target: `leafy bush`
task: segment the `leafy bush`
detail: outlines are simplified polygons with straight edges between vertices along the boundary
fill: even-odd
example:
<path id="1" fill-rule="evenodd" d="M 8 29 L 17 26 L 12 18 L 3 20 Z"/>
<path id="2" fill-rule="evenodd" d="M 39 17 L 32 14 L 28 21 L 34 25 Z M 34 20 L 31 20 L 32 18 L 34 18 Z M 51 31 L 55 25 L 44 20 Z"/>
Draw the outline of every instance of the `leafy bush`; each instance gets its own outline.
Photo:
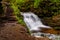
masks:
<path id="1" fill-rule="evenodd" d="M 38 16 L 43 17 L 50 17 L 60 14 L 60 0 L 53 0 L 47 1 L 49 0 L 45 0 L 41 1 L 38 3 L 35 2 L 36 5 L 34 6 L 37 6 L 37 9 L 34 10 L 38 10 L 36 12 Z"/>
<path id="2" fill-rule="evenodd" d="M 42 0 L 34 0 L 34 8 L 38 8 L 39 4 Z"/>

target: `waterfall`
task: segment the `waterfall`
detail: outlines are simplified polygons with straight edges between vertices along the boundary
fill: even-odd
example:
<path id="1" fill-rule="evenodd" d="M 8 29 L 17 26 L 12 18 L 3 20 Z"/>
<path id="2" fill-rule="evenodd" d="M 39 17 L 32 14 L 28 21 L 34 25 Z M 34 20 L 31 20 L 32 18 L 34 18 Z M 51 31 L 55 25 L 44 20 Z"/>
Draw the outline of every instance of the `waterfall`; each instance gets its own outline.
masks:
<path id="1" fill-rule="evenodd" d="M 37 31 L 40 30 L 42 29 L 40 28 L 52 28 L 49 26 L 47 26 L 42 23 L 40 18 L 38 16 L 31 12 L 21 12 L 22 17 L 23 15 L 24 21 L 29 29 L 30 31 L 30 32 L 34 30 L 39 32 L 36 33 L 35 31 L 35 33 L 31 33 L 32 36 L 39 37 L 43 37 L 40 35 L 47 36 L 48 36 L 49 39 L 54 39 L 55 40 L 55 35 L 53 34 L 48 33 L 44 33 Z"/>
<path id="2" fill-rule="evenodd" d="M 21 14 L 24 18 L 24 21 L 29 29 L 31 30 L 29 31 L 36 30 L 42 30 L 39 28 L 52 28 L 49 26 L 47 26 L 42 23 L 40 18 L 38 16 L 31 12 L 21 12 Z"/>

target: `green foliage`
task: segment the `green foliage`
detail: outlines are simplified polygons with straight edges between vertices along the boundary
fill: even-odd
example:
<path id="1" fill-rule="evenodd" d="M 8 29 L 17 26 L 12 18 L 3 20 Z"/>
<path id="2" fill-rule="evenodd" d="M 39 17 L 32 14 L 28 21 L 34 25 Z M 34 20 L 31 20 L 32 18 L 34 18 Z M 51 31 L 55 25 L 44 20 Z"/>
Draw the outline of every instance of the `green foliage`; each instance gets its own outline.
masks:
<path id="1" fill-rule="evenodd" d="M 26 0 L 16 0 L 17 5 L 18 4 L 21 4 L 26 2 Z"/>
<path id="2" fill-rule="evenodd" d="M 22 17 L 20 13 L 20 10 L 19 10 L 17 5 L 16 4 L 12 4 L 11 8 L 12 7 L 14 11 L 15 12 L 13 12 L 16 17 L 16 19 L 19 21 L 17 22 L 23 25 L 25 25 L 25 24 Z"/>
<path id="3" fill-rule="evenodd" d="M 27 10 L 27 13 L 30 9 L 31 8 L 33 7 L 33 2 L 29 1 L 28 2 L 21 4 L 23 5 L 18 5 L 19 8 L 22 12 L 26 12 Z"/>
<path id="4" fill-rule="evenodd" d="M 34 8 L 39 8 L 35 10 L 38 10 L 37 12 L 41 9 L 41 12 L 39 13 L 40 14 L 40 16 L 44 16 L 44 17 L 46 16 L 47 17 L 49 16 L 49 17 L 52 17 L 53 15 L 58 15 L 60 13 L 60 10 L 57 10 L 60 9 L 60 3 L 59 2 L 60 0 L 50 0 L 49 2 L 48 0 L 33 0 L 34 1 L 34 5 L 33 5 L 33 2 L 30 1 L 30 2 L 27 3 L 26 0 L 15 0 L 12 2 L 14 4 L 15 7 L 17 7 L 17 8 L 12 7 L 14 8 L 14 10 L 16 10 L 17 13 L 19 12 L 17 10 L 21 11 L 18 8 L 18 6 L 19 8 L 28 11 L 29 8 L 31 7 L 31 5 L 34 6 Z M 24 8 L 24 9 L 23 8 Z M 39 9 L 39 10 L 38 9 Z M 42 14 L 42 15 L 41 15 Z"/>
<path id="5" fill-rule="evenodd" d="M 10 2 L 11 8 L 13 8 L 14 12 L 13 12 L 16 17 L 16 19 L 19 21 L 17 22 L 23 25 L 25 25 L 25 24 L 22 17 L 20 13 L 20 10 L 18 8 L 18 4 L 25 2 L 22 0 L 13 0 L 11 1 Z"/>
<path id="6" fill-rule="evenodd" d="M 49 0 L 52 2 L 56 2 L 56 3 L 60 2 L 60 0 Z"/>
<path id="7" fill-rule="evenodd" d="M 38 8 L 39 4 L 42 0 L 34 0 L 34 8 Z"/>
<path id="8" fill-rule="evenodd" d="M 44 0 L 40 2 L 38 8 L 37 6 L 36 12 L 39 17 L 50 17 L 60 14 L 60 2 L 52 2 L 53 0 L 52 1 Z M 56 1 L 57 1 L 58 0 L 56 0 Z M 36 3 L 36 5 L 37 5 L 37 4 Z M 60 1 L 60 0 L 59 0 L 59 1 Z"/>

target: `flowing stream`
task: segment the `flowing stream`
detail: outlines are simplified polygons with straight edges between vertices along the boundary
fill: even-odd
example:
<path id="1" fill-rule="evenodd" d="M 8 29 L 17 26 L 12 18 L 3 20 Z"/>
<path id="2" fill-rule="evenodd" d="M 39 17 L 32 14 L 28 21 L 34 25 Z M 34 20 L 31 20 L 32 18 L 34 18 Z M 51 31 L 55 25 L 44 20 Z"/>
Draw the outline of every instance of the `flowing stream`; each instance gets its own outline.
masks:
<path id="1" fill-rule="evenodd" d="M 40 18 L 38 16 L 31 12 L 21 12 L 22 17 L 23 15 L 24 21 L 25 22 L 27 26 L 30 31 L 30 32 L 34 30 L 35 31 L 39 31 L 37 33 L 35 32 L 36 33 L 31 33 L 31 35 L 37 37 L 41 37 L 41 35 L 47 36 L 51 39 L 54 39 L 55 37 L 55 35 L 51 34 L 47 33 L 49 34 L 39 32 L 40 29 L 41 31 L 41 28 L 52 28 L 49 26 L 47 26 L 42 23 Z"/>

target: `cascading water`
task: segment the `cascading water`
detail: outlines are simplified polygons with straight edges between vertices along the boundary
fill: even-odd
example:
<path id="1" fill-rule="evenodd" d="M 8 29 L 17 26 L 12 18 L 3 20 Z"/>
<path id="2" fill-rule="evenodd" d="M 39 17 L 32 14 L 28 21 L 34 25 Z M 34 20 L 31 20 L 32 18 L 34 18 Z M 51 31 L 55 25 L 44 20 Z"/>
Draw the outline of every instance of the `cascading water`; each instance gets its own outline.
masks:
<path id="1" fill-rule="evenodd" d="M 25 22 L 27 26 L 31 33 L 32 32 L 34 29 L 34 31 L 38 31 L 37 33 L 35 32 L 36 33 L 32 33 L 31 34 L 32 36 L 39 37 L 42 35 L 40 34 L 49 35 L 47 34 L 39 32 L 40 29 L 41 31 L 41 28 L 52 28 L 49 26 L 47 26 L 42 23 L 40 18 L 38 16 L 31 12 L 21 12 L 22 17 L 23 15 L 24 21 Z M 50 36 L 50 38 L 51 38 L 55 37 L 53 34 L 52 37 Z M 48 34 L 50 35 L 51 35 L 52 34 Z"/>
<path id="2" fill-rule="evenodd" d="M 22 13 L 21 11 L 21 15 L 23 15 L 24 19 L 24 21 L 29 29 L 31 30 L 29 31 L 36 30 L 40 30 L 40 28 L 51 28 L 51 27 L 44 25 L 43 24 L 40 19 L 39 17 L 38 19 L 38 16 L 31 12 Z"/>

